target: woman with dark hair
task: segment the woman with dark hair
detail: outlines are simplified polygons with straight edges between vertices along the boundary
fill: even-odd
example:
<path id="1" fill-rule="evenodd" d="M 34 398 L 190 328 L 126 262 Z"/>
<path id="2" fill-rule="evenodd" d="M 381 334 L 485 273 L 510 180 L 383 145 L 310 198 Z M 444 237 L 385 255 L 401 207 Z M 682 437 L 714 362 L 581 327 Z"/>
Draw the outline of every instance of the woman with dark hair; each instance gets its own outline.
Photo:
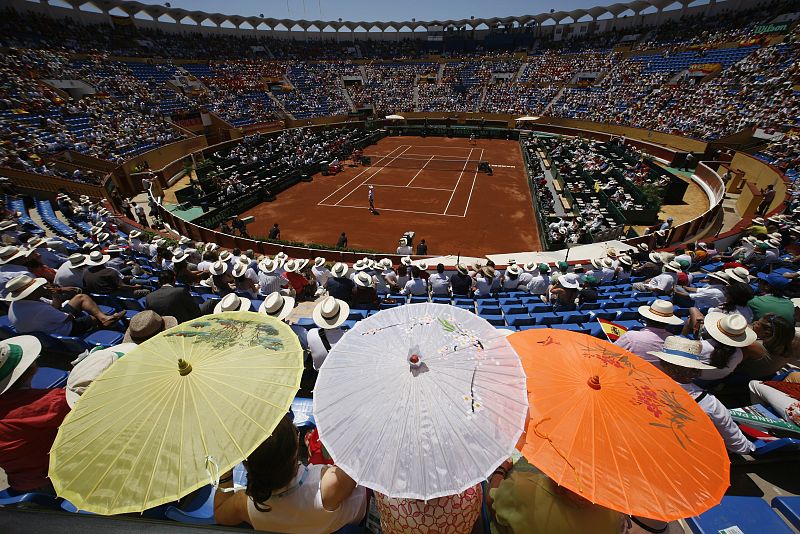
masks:
<path id="1" fill-rule="evenodd" d="M 795 327 L 782 317 L 772 313 L 768 313 L 752 325 L 758 340 L 744 350 L 744 360 L 737 371 L 755 379 L 770 377 L 789 364 L 797 364 L 800 359 L 800 340 L 795 339 Z"/>
<path id="2" fill-rule="evenodd" d="M 735 282 L 731 281 L 724 289 L 726 299 L 725 303 L 718 307 L 713 307 L 708 310 L 709 313 L 716 312 L 725 314 L 740 313 L 750 324 L 753 318 L 752 311 L 746 304 L 754 297 L 753 291 L 749 284 L 741 282 Z"/>
<path id="3" fill-rule="evenodd" d="M 700 361 L 716 368 L 709 370 L 705 369 L 700 372 L 700 379 L 707 381 L 723 379 L 732 373 L 742 361 L 743 357 L 742 349 L 756 342 L 756 335 L 742 315 L 736 313 L 727 315 L 719 313 L 708 313 L 703 320 L 703 325 L 700 331 L 700 336 L 702 340 L 702 348 Z"/>
<path id="4" fill-rule="evenodd" d="M 214 501 L 214 514 L 216 523 L 223 525 L 249 524 L 256 530 L 285 533 L 310 534 L 333 532 L 348 524 L 357 523 L 365 516 L 367 501 L 365 488 L 359 486 L 342 470 L 332 465 L 303 465 L 299 460 L 299 439 L 298 432 L 289 417 L 285 416 L 278 424 L 271 436 L 249 455 L 244 464 L 247 474 L 247 485 L 244 491 L 233 491 L 233 471 L 226 472 L 220 479 Z"/>

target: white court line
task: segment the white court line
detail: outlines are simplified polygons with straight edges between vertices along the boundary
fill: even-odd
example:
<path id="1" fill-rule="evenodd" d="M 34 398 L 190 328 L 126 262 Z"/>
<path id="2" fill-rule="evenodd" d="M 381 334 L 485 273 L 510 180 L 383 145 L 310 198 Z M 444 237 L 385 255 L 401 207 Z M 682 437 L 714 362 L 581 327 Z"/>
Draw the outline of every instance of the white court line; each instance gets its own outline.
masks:
<path id="1" fill-rule="evenodd" d="M 412 178 L 405 187 L 409 187 L 411 184 L 416 178 L 424 169 L 430 161 L 432 161 L 435 156 L 431 156 Z"/>
<path id="2" fill-rule="evenodd" d="M 369 176 L 351 191 L 337 202 L 336 201 L 336 206 L 337 205 L 351 195 L 372 178 L 382 171 L 388 167 L 384 166 L 379 168 L 376 172 Z M 408 147 L 398 154 L 392 157 L 391 161 L 395 161 L 399 157 L 413 146 L 409 145 L 404 145 Z"/>
<path id="3" fill-rule="evenodd" d="M 423 145 L 413 145 L 415 149 L 416 148 L 440 148 L 447 149 L 468 150 L 473 150 L 472 148 L 466 147 L 445 146 Z"/>
<path id="4" fill-rule="evenodd" d="M 338 188 L 332 193 L 320 201 L 319 200 L 318 205 L 325 205 L 324 202 L 337 193 L 342 189 L 351 183 L 366 172 L 371 169 L 371 166 L 366 166 L 362 171 L 352 178 L 349 181 Z M 409 147 L 405 150 L 411 149 L 411 145 L 400 145 L 394 149 L 384 156 L 380 157 L 377 161 L 379 161 L 388 157 L 394 152 L 404 146 Z"/>
<path id="5" fill-rule="evenodd" d="M 413 186 L 402 185 L 380 184 L 371 184 L 375 187 L 384 187 L 403 188 L 414 189 L 429 190 L 446 191 L 451 192 L 454 190 L 447 188 L 436 188 Z"/>
<path id="6" fill-rule="evenodd" d="M 476 168 L 471 189 L 470 188 L 470 193 L 468 199 L 464 212 L 464 216 L 466 217 L 469 205 L 471 201 L 471 197 L 474 190 L 476 180 L 478 172 L 478 169 Z M 479 162 L 483 160 L 484 149 L 482 147 L 481 152 L 481 154 L 479 158 Z"/>
<path id="7" fill-rule="evenodd" d="M 440 216 L 453 217 L 464 218 L 464 215 L 452 215 L 444 213 L 432 212 L 417 211 L 397 209 L 383 208 L 376 208 L 377 212 L 385 211 L 389 211 L 406 213 L 417 214 L 433 215 Z M 354 208 L 363 210 L 364 206 L 343 205 L 339 204 L 332 205 L 327 203 L 325 206 L 333 207 L 348 208 Z"/>
<path id="8" fill-rule="evenodd" d="M 450 198 L 444 211 L 445 216 L 451 202 L 460 183 L 461 178 L 463 175 L 467 165 L 471 157 L 473 149 L 470 149 L 470 152 L 467 157 L 467 161 L 464 162 L 464 165 L 460 173 L 458 178 L 457 183 L 454 188 Z"/>

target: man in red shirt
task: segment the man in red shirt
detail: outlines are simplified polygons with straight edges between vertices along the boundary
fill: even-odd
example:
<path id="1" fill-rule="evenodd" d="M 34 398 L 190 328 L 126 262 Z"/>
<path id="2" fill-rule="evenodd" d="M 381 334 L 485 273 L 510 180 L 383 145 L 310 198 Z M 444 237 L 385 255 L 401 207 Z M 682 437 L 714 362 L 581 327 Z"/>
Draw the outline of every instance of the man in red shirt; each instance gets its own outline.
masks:
<path id="1" fill-rule="evenodd" d="M 55 439 L 58 428 L 69 411 L 64 388 L 46 390 L 30 389 L 31 381 L 37 367 L 35 362 L 41 352 L 41 345 L 35 336 L 18 336 L 0 342 L 0 466 L 6 473 L 12 490 L 22 492 L 35 490 L 53 492 L 51 483 L 48 479 L 49 451 Z"/>

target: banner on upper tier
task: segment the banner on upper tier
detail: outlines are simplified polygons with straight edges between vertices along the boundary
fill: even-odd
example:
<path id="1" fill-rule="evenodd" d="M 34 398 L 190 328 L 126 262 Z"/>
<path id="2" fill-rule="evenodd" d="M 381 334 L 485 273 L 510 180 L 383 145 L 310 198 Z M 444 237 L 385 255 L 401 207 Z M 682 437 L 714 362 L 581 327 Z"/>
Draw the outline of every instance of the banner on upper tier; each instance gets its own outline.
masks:
<path id="1" fill-rule="evenodd" d="M 691 64 L 688 70 L 691 72 L 700 72 L 708 74 L 721 70 L 722 66 L 720 63 L 704 63 L 700 64 Z"/>
<path id="2" fill-rule="evenodd" d="M 771 24 L 763 24 L 755 26 L 753 30 L 753 35 L 758 35 L 776 33 L 787 33 L 790 25 L 788 22 L 781 22 L 783 23 Z"/>

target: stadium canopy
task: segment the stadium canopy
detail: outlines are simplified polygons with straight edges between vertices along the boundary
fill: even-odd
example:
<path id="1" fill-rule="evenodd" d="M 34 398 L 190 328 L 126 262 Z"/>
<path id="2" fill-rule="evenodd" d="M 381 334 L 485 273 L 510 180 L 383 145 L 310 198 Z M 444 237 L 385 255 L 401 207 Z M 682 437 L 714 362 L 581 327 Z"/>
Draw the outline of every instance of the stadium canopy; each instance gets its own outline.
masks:
<path id="1" fill-rule="evenodd" d="M 279 19 L 269 17 L 230 15 L 200 11 L 190 11 L 165 5 L 146 4 L 135 1 L 113 0 L 88 0 L 106 14 L 117 8 L 132 17 L 143 12 L 155 20 L 165 15 L 176 21 L 182 21 L 187 18 L 199 25 L 208 20 L 218 27 L 226 23 L 238 28 L 245 22 L 256 29 L 274 30 L 279 27 L 290 29 L 296 26 L 307 32 L 312 27 L 318 30 L 329 27 L 337 31 L 354 31 L 360 27 L 367 31 L 378 30 L 382 32 L 391 29 L 397 32 L 406 27 L 416 32 L 420 28 L 425 30 L 429 27 L 453 27 L 474 29 L 482 25 L 492 28 L 513 25 L 521 26 L 530 25 L 541 25 L 552 20 L 556 25 L 569 18 L 571 23 L 587 16 L 593 21 L 608 15 L 615 19 L 629 10 L 638 15 L 645 10 L 654 8 L 660 13 L 666 7 L 675 4 L 675 0 L 636 0 L 626 3 L 615 3 L 610 5 L 569 11 L 557 11 L 531 15 L 503 17 L 437 20 L 385 21 L 335 21 Z M 77 10 L 88 2 L 86 0 L 63 0 Z M 694 0 L 676 0 L 682 7 L 687 8 Z M 50 0 L 40 0 L 47 5 Z"/>

